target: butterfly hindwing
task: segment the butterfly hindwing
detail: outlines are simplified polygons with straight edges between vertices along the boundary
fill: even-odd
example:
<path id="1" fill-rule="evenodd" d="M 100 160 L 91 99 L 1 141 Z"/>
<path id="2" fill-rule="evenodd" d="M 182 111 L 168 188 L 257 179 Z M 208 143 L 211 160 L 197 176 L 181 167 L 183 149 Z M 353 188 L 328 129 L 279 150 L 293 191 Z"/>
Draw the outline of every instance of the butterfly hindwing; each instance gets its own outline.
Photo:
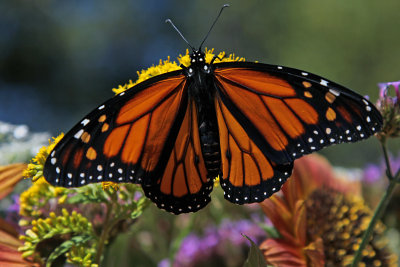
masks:
<path id="1" fill-rule="evenodd" d="M 222 167 L 222 177 L 220 177 L 220 182 L 223 189 L 225 198 L 230 201 L 237 204 L 260 202 L 279 190 L 282 185 L 291 174 L 293 166 L 293 163 L 281 164 L 277 164 L 269 159 L 249 136 L 247 132 L 232 114 L 218 95 L 215 100 L 215 104 L 220 140 Z"/>
<path id="2" fill-rule="evenodd" d="M 171 143 L 175 140 L 187 105 L 187 90 L 185 76 L 178 72 L 158 76 L 117 95 L 100 106 L 90 113 L 70 131 L 66 134 L 49 155 L 45 164 L 44 175 L 47 181 L 56 186 L 74 187 L 93 182 L 109 181 L 118 182 L 130 182 L 144 184 L 153 184 L 157 180 L 153 178 L 162 174 L 172 147 Z"/>
<path id="3" fill-rule="evenodd" d="M 379 130 L 382 124 L 382 119 L 378 111 L 368 100 L 353 92 L 339 85 L 313 74 L 298 70 L 289 68 L 258 63 L 240 62 L 215 64 L 215 79 L 220 97 L 224 104 L 250 137 L 270 160 L 279 164 L 291 162 L 303 155 L 311 153 L 329 145 L 344 142 L 354 142 L 367 138 Z"/>
<path id="4" fill-rule="evenodd" d="M 189 100 L 185 114 L 172 150 L 169 156 L 165 171 L 157 180 L 156 184 L 148 186 L 143 186 L 144 192 L 158 207 L 177 214 L 187 212 L 194 212 L 206 206 L 210 201 L 210 194 L 213 188 L 213 180 L 208 178 L 206 168 L 201 150 L 197 118 L 197 110 L 194 100 Z"/>

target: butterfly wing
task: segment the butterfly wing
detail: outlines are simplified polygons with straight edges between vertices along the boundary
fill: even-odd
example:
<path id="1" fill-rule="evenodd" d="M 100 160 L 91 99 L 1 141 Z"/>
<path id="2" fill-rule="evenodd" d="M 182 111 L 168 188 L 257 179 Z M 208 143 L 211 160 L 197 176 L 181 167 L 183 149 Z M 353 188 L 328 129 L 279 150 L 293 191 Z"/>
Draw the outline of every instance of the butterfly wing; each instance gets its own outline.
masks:
<path id="1" fill-rule="evenodd" d="M 48 182 L 56 186 L 73 187 L 81 186 L 89 183 L 106 181 L 139 183 L 143 185 L 156 183 L 155 177 L 161 176 L 183 120 L 188 102 L 186 78 L 179 70 L 152 78 L 114 97 L 98 107 L 67 133 L 50 154 L 45 163 L 44 176 Z"/>
<path id="2" fill-rule="evenodd" d="M 269 159 L 257 145 L 249 135 L 245 128 L 238 121 L 224 103 L 221 97 L 215 97 L 215 104 L 220 140 L 222 167 L 222 175 L 220 182 L 223 189 L 225 198 L 234 203 L 239 204 L 259 202 L 267 198 L 275 192 L 279 191 L 282 185 L 291 174 L 293 166 L 293 163 L 281 164 L 277 164 Z"/>
<path id="3" fill-rule="evenodd" d="M 169 156 L 165 171 L 162 176 L 157 179 L 157 183 L 153 185 L 143 187 L 146 196 L 156 203 L 158 207 L 177 214 L 197 211 L 207 205 L 210 200 L 210 194 L 213 188 L 213 180 L 207 177 L 207 172 L 202 154 L 198 129 L 197 114 L 197 108 L 193 100 L 189 100 L 187 108 L 175 142 L 172 151 Z"/>
<path id="4" fill-rule="evenodd" d="M 380 129 L 382 124 L 381 115 L 369 101 L 361 96 L 337 84 L 313 74 L 290 68 L 256 63 L 240 62 L 215 64 L 215 82 L 217 87 L 216 106 L 219 124 L 221 148 L 223 174 L 222 185 L 227 193 L 233 191 L 243 192 L 242 184 L 255 190 L 247 189 L 257 196 L 257 201 L 264 199 L 273 189 L 269 186 L 267 192 L 258 192 L 260 184 L 265 180 L 275 185 L 286 177 L 281 170 L 285 165 L 304 155 L 321 149 L 329 145 L 344 142 L 354 142 L 369 137 Z M 241 174 L 248 169 L 258 170 L 257 179 L 249 179 L 253 182 L 246 182 L 246 176 L 241 183 L 239 174 L 232 175 L 236 169 Z M 243 201 L 242 193 L 229 194 L 228 199 L 234 202 Z M 268 173 L 264 167 L 264 172 L 259 166 L 272 166 Z M 252 160 L 246 160 L 245 154 L 250 155 Z M 232 144 L 232 139 L 236 141 L 237 148 Z M 246 145 L 240 145 L 240 141 L 244 141 Z M 264 155 L 258 158 L 254 154 Z M 269 162 L 266 165 L 260 162 Z M 226 130 L 228 134 L 222 135 Z"/>

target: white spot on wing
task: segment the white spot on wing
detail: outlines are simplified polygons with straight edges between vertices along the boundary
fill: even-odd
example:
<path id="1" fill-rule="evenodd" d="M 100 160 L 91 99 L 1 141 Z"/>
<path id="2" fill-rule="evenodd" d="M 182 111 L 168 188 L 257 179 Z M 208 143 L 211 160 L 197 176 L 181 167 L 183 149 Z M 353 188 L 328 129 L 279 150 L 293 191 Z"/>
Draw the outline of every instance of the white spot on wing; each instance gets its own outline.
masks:
<path id="1" fill-rule="evenodd" d="M 333 95 L 338 96 L 340 95 L 340 92 L 334 89 L 329 89 L 329 93 L 330 91 Z"/>
<path id="2" fill-rule="evenodd" d="M 327 81 L 323 79 L 321 79 L 320 84 L 324 86 L 328 86 L 328 81 Z"/>
<path id="3" fill-rule="evenodd" d="M 105 108 L 105 105 L 101 105 L 98 109 L 99 110 L 101 110 Z"/>
<path id="4" fill-rule="evenodd" d="M 326 134 L 330 135 L 329 134 L 331 133 L 331 129 L 330 128 L 326 128 Z"/>
<path id="5" fill-rule="evenodd" d="M 84 131 L 85 130 L 81 129 L 74 135 L 74 138 L 79 139 L 83 133 Z"/>
<path id="6" fill-rule="evenodd" d="M 85 126 L 91 121 L 89 119 L 85 118 L 85 119 L 81 121 L 81 123 L 84 127 Z"/>

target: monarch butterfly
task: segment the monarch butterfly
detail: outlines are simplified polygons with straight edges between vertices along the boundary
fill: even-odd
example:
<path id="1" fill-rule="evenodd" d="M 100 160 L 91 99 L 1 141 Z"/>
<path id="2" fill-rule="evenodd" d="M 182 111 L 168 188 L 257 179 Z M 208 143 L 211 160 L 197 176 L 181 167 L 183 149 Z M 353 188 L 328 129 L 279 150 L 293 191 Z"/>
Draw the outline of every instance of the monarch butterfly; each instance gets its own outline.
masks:
<path id="1" fill-rule="evenodd" d="M 293 68 L 250 62 L 236 62 L 214 63 L 215 58 L 207 64 L 201 47 L 208 34 L 198 49 L 193 48 L 174 25 L 169 21 L 192 49 L 190 66 L 148 79 L 106 101 L 91 112 L 69 131 L 55 147 L 46 160 L 44 174 L 47 181 L 56 186 L 75 187 L 97 182 L 110 181 L 120 183 L 135 183 L 141 185 L 145 193 L 158 207 L 177 214 L 200 210 L 210 202 L 210 194 L 213 188 L 213 178 L 220 176 L 220 183 L 226 199 L 237 204 L 260 202 L 277 192 L 291 174 L 294 160 L 304 155 L 321 149 L 326 146 L 343 142 L 354 142 L 365 139 L 380 130 L 382 123 L 382 116 L 368 100 L 346 88 L 319 76 Z"/>

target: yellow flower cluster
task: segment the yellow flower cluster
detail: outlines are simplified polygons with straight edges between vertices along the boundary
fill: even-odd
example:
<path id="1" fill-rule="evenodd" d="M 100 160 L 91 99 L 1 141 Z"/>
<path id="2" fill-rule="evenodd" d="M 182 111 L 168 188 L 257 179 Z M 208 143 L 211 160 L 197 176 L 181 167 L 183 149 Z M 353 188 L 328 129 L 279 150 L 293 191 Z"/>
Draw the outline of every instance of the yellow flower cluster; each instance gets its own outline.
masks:
<path id="1" fill-rule="evenodd" d="M 87 219 L 80 214 L 74 211 L 70 213 L 65 209 L 61 210 L 62 215 L 57 216 L 54 212 L 50 213 L 48 218 L 44 219 L 33 220 L 31 223 L 32 227 L 31 229 L 26 230 L 25 235 L 20 236 L 20 239 L 24 241 L 24 245 L 19 248 L 19 251 L 23 252 L 22 257 L 27 257 L 33 255 L 35 252 L 36 247 L 42 240 L 58 236 L 77 233 L 82 234 L 86 234 L 88 235 L 93 234 L 93 230 L 92 225 Z"/>
<path id="2" fill-rule="evenodd" d="M 68 189 L 61 187 L 54 187 L 48 183 L 43 176 L 38 179 L 25 191 L 21 193 L 20 198 L 20 215 L 29 217 L 38 218 L 41 214 L 39 207 L 48 202 L 43 200 L 48 200 L 52 198 L 58 198 L 58 204 L 64 203 L 67 197 L 67 193 Z M 25 220 L 20 220 L 20 224 L 23 225 L 25 224 Z"/>
<path id="3" fill-rule="evenodd" d="M 23 172 L 23 176 L 26 178 L 32 178 L 33 181 L 35 181 L 42 177 L 43 177 L 43 170 L 46 159 L 57 143 L 63 138 L 64 134 L 62 132 L 60 135 L 54 138 L 53 137 L 53 141 L 49 140 L 49 146 L 41 148 L 38 153 L 31 161 L 32 162 L 28 164 L 28 168 Z"/>

